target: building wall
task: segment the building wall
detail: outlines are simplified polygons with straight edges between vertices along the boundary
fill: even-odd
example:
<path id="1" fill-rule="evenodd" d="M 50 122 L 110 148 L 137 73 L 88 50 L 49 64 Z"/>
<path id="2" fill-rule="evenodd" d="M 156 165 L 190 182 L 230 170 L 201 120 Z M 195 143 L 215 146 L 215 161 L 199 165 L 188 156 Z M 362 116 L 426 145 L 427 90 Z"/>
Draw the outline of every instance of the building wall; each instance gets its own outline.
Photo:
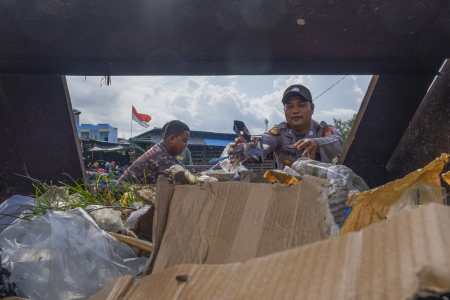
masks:
<path id="1" fill-rule="evenodd" d="M 119 142 L 118 141 L 118 129 L 113 127 L 110 127 L 110 136 L 109 141 L 115 143 Z"/>
<path id="2" fill-rule="evenodd" d="M 79 137 L 105 141 L 116 143 L 118 142 L 118 130 L 108 124 L 100 124 L 96 125 L 90 124 L 82 124 L 77 126 L 77 133 Z M 106 139 L 107 136 L 107 141 Z"/>

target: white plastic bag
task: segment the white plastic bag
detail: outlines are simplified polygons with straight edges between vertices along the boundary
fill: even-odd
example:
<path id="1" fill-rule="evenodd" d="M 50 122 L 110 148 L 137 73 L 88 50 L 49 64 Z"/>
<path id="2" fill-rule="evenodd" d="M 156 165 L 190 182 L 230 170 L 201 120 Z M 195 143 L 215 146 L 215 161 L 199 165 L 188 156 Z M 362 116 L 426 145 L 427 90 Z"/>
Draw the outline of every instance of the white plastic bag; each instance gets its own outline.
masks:
<path id="1" fill-rule="evenodd" d="M 19 297 L 30 299 L 86 299 L 116 278 L 126 274 L 137 275 L 147 263 L 147 258 L 138 258 L 128 245 L 124 244 L 102 231 L 88 214 L 83 209 L 78 208 L 66 211 L 47 211 L 46 215 L 35 216 L 32 221 L 21 220 L 11 225 L 0 234 L 0 247 L 3 251 L 2 256 L 2 267 L 11 272 L 10 281 L 16 284 L 16 290 Z"/>
<path id="2" fill-rule="evenodd" d="M 142 215 L 147 212 L 150 207 L 151 206 L 145 206 L 131 213 L 130 215 L 124 224 L 124 228 L 127 229 L 132 229 L 136 223 L 138 218 Z"/>
<path id="3" fill-rule="evenodd" d="M 419 207 L 433 202 L 441 204 L 446 204 L 446 189 L 438 185 L 426 182 L 419 182 L 404 190 L 399 198 L 390 208 L 386 218 L 390 218 L 394 216 L 402 213 Z"/>
<path id="4" fill-rule="evenodd" d="M 329 200 L 329 207 L 335 218 L 335 223 L 341 223 L 344 219 L 344 212 L 348 198 L 349 191 L 365 191 L 369 189 L 368 185 L 364 181 L 361 177 L 353 173 L 353 171 L 347 167 L 342 165 L 334 165 L 326 163 L 322 163 L 308 158 L 300 158 L 292 164 L 292 169 L 304 176 L 315 176 L 320 178 L 327 179 L 332 186 L 330 187 Z"/>
<path id="5" fill-rule="evenodd" d="M 295 171 L 291 168 L 289 166 L 285 166 L 285 169 L 284 167 L 283 171 L 288 174 L 296 177 L 300 177 L 300 174 L 299 173 Z"/>
<path id="6" fill-rule="evenodd" d="M 115 233 L 119 231 L 124 230 L 124 226 L 123 222 L 121 218 L 121 212 L 114 210 L 111 208 L 101 208 L 104 206 L 98 205 L 90 205 L 86 207 L 86 210 L 89 214 L 94 220 L 101 229 L 107 231 Z"/>
<path id="7" fill-rule="evenodd" d="M 26 206 L 34 206 L 34 198 L 30 197 L 15 195 L 8 199 L 0 205 L 0 213 L 3 215 L 0 215 L 0 233 L 8 227 L 12 223 L 18 219 L 15 217 L 19 217 L 26 209 Z"/>

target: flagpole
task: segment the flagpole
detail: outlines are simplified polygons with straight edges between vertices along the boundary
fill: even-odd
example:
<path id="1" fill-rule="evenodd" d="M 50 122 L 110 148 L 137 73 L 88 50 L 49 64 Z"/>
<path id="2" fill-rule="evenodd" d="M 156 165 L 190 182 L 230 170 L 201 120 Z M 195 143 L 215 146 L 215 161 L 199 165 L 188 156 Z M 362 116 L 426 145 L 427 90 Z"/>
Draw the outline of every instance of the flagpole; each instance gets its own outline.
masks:
<path id="1" fill-rule="evenodd" d="M 131 126 L 130 141 L 131 143 L 132 139 L 132 127 L 133 115 L 133 111 L 132 111 Z"/>

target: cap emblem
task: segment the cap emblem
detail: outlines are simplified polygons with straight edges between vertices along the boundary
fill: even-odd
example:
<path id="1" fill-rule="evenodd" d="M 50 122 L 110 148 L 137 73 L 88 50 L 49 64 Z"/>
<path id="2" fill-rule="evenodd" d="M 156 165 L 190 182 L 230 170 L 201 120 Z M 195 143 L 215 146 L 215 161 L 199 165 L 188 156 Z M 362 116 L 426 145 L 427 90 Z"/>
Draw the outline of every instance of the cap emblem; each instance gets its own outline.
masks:
<path id="1" fill-rule="evenodd" d="M 299 88 L 297 87 L 295 87 L 291 89 L 291 92 L 295 91 L 299 92 Z"/>

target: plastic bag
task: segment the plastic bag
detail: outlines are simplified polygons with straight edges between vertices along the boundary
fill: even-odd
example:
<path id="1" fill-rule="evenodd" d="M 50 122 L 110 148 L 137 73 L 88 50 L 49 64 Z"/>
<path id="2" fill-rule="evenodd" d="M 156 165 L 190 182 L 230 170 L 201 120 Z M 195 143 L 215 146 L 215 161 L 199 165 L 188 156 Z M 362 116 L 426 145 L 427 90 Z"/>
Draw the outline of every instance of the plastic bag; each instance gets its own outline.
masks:
<path id="1" fill-rule="evenodd" d="M 180 165 L 173 165 L 167 170 L 169 174 L 173 179 L 175 184 L 189 184 L 193 185 L 198 183 L 198 179 L 187 170 L 187 169 Z"/>
<path id="2" fill-rule="evenodd" d="M 284 167 L 283 172 L 285 172 L 293 176 L 295 176 L 299 177 L 300 175 L 300 174 L 289 167 L 290 166 L 285 166 L 285 169 Z"/>
<path id="3" fill-rule="evenodd" d="M 369 190 L 368 186 L 361 177 L 353 173 L 353 171 L 347 167 L 342 165 L 335 165 L 327 163 L 323 163 L 307 158 L 300 158 L 292 164 L 292 169 L 304 176 L 310 175 L 325 179 L 331 184 L 328 202 L 330 210 L 335 218 L 335 222 L 339 224 L 343 222 L 345 218 L 345 211 L 347 204 L 349 192 L 352 191 L 356 192 Z"/>
<path id="4" fill-rule="evenodd" d="M 26 211 L 26 206 L 34 206 L 34 198 L 30 197 L 15 195 L 8 199 L 0 205 L 0 213 L 3 215 L 0 215 L 0 234 L 4 230 L 20 216 L 22 212 Z M 6 216 L 10 214 L 12 216 Z"/>
<path id="5" fill-rule="evenodd" d="M 433 202 L 441 204 L 447 204 L 446 195 L 446 189 L 442 187 L 435 184 L 424 182 L 419 182 L 404 190 L 404 191 L 396 202 L 390 207 L 386 218 L 390 218 L 399 214 L 419 207 Z"/>
<path id="6" fill-rule="evenodd" d="M 115 233 L 121 230 L 124 230 L 124 226 L 123 222 L 121 218 L 121 212 L 114 210 L 111 208 L 101 208 L 104 206 L 98 205 L 90 205 L 86 207 L 86 210 L 89 214 L 94 220 L 101 229 L 107 231 Z"/>
<path id="7" fill-rule="evenodd" d="M 225 172 L 228 173 L 235 174 L 242 171 L 248 171 L 248 169 L 244 166 L 243 166 L 239 163 L 233 163 L 229 160 L 231 159 L 226 159 L 222 161 L 221 160 L 220 165 Z"/>
<path id="8" fill-rule="evenodd" d="M 152 205 L 154 203 L 156 195 L 156 190 L 155 185 L 134 185 L 130 187 L 130 190 L 140 199 L 146 204 L 148 205 Z"/>
<path id="9" fill-rule="evenodd" d="M 138 218 L 146 212 L 147 212 L 150 207 L 151 206 L 145 206 L 131 213 L 127 220 L 124 223 L 124 227 L 125 229 L 129 229 L 133 228 Z"/>
<path id="10" fill-rule="evenodd" d="M 218 182 L 218 179 L 205 175 L 203 175 L 198 177 L 197 178 L 199 182 Z"/>
<path id="11" fill-rule="evenodd" d="M 352 196 L 346 204 L 353 209 L 341 227 L 341 234 L 359 230 L 374 223 L 384 220 L 392 204 L 394 204 L 406 188 L 407 188 L 418 182 L 426 182 L 440 185 L 440 180 L 439 176 L 446 162 L 448 162 L 450 154 L 442 154 L 441 156 L 423 168 L 413 172 L 402 178 L 384 185 Z"/>
<path id="12" fill-rule="evenodd" d="M 3 251 L 2 256 L 2 267 L 7 269 L 11 273 L 10 281 L 16 284 L 16 291 L 18 296 L 29 299 L 85 299 L 92 295 L 116 278 L 126 274 L 137 275 L 147 263 L 147 258 L 137 258 L 129 246 L 119 241 L 102 231 L 88 214 L 78 207 L 77 209 L 65 211 L 49 211 L 44 215 L 36 216 L 32 221 L 22 220 L 11 225 L 0 235 L 0 247 Z"/>

